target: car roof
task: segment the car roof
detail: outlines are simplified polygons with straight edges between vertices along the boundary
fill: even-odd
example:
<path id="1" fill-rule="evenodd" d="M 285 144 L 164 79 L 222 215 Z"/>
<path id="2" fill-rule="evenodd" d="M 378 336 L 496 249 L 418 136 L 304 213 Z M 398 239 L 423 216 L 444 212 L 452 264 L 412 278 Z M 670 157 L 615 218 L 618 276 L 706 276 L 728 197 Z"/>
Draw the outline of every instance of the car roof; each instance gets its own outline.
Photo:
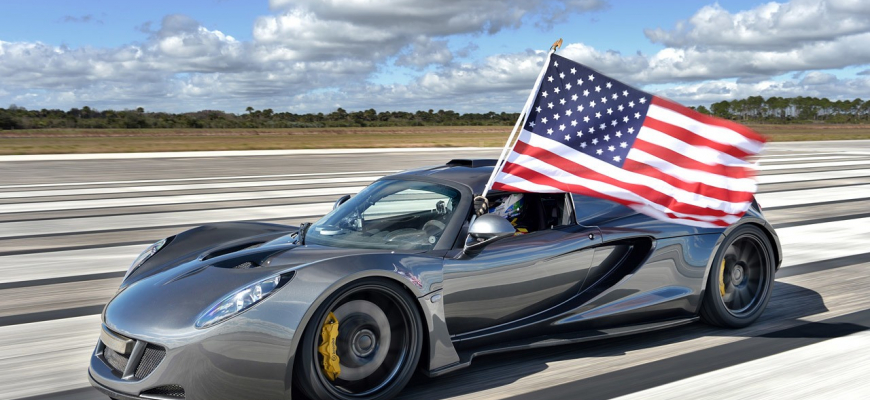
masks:
<path id="1" fill-rule="evenodd" d="M 390 176 L 395 177 L 411 178 L 415 176 L 423 176 L 440 180 L 458 183 L 470 187 L 475 194 L 482 193 L 485 186 L 492 172 L 497 160 L 493 159 L 454 159 L 443 165 L 431 166 L 401 172 Z"/>

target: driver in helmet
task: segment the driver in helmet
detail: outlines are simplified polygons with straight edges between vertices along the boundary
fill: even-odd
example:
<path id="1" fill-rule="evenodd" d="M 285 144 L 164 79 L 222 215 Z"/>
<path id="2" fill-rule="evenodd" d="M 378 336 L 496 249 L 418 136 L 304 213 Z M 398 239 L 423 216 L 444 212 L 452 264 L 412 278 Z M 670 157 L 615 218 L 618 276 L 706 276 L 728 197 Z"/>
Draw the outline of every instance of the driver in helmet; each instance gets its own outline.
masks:
<path id="1" fill-rule="evenodd" d="M 524 195 L 520 193 L 512 193 L 512 194 L 499 197 L 493 200 L 492 205 L 489 210 L 489 213 L 505 218 L 514 226 L 518 233 L 523 234 L 528 233 L 528 229 L 518 224 L 520 217 L 524 210 Z"/>

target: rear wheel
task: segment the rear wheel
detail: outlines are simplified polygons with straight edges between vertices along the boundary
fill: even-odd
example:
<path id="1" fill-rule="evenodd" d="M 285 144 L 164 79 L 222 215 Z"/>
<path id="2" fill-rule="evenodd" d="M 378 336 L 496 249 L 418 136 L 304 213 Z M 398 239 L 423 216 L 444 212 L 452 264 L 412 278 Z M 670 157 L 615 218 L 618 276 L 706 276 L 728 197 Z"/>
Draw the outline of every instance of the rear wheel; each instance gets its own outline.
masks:
<path id="1" fill-rule="evenodd" d="M 763 312 L 772 294 L 775 270 L 775 262 L 771 244 L 765 233 L 755 225 L 745 225 L 730 233 L 718 251 L 709 276 L 701 310 L 702 320 L 713 325 L 731 328 L 742 328 L 755 322 Z"/>
<path id="2" fill-rule="evenodd" d="M 398 394 L 411 377 L 419 360 L 422 347 L 422 324 L 413 299 L 402 286 L 393 282 L 377 280 L 364 280 L 353 283 L 330 296 L 314 315 L 305 330 L 297 358 L 297 373 L 294 381 L 306 395 L 315 399 L 388 399 Z M 325 336 L 323 328 L 336 320 L 338 326 L 333 348 L 324 346 Z M 326 368 L 324 362 L 324 352 L 337 356 L 340 372 Z"/>

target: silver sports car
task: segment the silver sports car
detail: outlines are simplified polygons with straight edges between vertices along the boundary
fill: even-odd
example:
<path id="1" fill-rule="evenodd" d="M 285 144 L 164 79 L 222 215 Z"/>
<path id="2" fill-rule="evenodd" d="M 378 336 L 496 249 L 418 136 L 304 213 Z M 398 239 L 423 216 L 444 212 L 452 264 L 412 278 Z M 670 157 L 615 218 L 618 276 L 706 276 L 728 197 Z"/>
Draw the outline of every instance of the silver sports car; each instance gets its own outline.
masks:
<path id="1" fill-rule="evenodd" d="M 477 218 L 473 204 L 493 170 L 494 160 L 454 160 L 444 165 L 413 170 L 382 178 L 355 195 L 339 198 L 333 211 L 316 222 L 298 227 L 250 222 L 230 222 L 203 226 L 163 239 L 148 247 L 130 268 L 118 292 L 103 311 L 100 339 L 90 361 L 89 376 L 95 388 L 117 399 L 286 399 L 292 396 L 331 399 L 387 399 L 399 393 L 417 369 L 432 377 L 467 367 L 475 356 L 518 349 L 573 343 L 676 326 L 699 320 L 726 328 L 743 327 L 755 321 L 767 305 L 782 256 L 778 237 L 755 202 L 745 216 L 727 229 L 697 228 L 655 220 L 612 202 L 571 194 L 490 193 L 488 213 Z"/>

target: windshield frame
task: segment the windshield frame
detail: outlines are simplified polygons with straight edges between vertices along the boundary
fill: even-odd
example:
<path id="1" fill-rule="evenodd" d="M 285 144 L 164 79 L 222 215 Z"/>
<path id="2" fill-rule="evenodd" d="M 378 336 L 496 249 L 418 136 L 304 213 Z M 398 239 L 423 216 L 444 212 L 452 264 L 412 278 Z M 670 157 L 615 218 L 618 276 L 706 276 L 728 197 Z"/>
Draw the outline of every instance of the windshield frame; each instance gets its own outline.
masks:
<path id="1" fill-rule="evenodd" d="M 462 227 L 471 211 L 472 191 L 468 186 L 456 182 L 417 175 L 396 175 L 380 178 L 369 186 L 385 181 L 406 181 L 440 185 L 459 191 L 459 200 L 443 232 L 433 247 L 427 250 L 419 250 L 392 248 L 376 246 L 369 247 L 361 246 L 336 246 L 331 244 L 317 243 L 311 243 L 318 245 L 339 248 L 355 248 L 369 250 L 383 250 L 413 253 L 449 250 L 453 248 Z M 327 219 L 347 205 L 353 202 L 347 201 L 312 224 L 312 228 Z M 306 234 L 306 246 L 309 239 Z M 355 193 L 354 198 L 359 195 Z"/>

